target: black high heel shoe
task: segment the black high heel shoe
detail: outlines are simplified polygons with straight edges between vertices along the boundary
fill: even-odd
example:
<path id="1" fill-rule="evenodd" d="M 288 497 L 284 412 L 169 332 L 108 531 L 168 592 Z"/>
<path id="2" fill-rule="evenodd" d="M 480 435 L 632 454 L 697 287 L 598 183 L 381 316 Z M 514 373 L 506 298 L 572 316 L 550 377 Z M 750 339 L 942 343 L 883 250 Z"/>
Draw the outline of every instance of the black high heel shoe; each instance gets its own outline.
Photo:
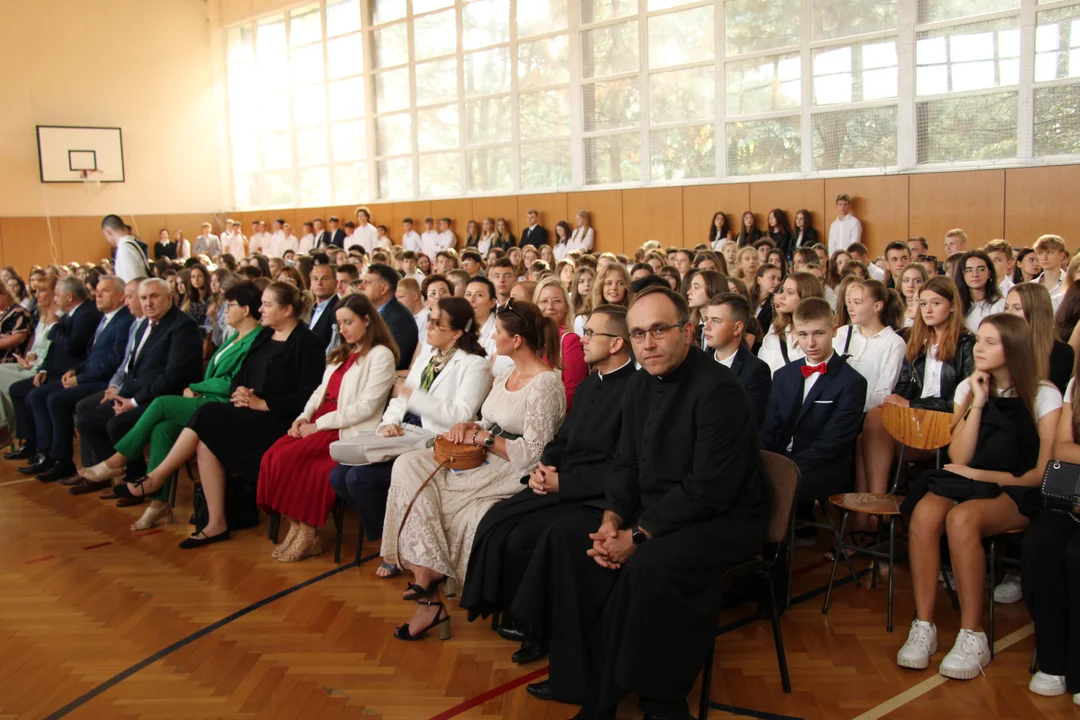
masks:
<path id="1" fill-rule="evenodd" d="M 428 606 L 437 606 L 439 609 L 434 619 L 430 624 L 415 635 L 410 634 L 408 622 L 395 629 L 394 637 L 400 640 L 409 641 L 417 641 L 423 639 L 429 631 L 439 625 L 441 640 L 449 640 L 451 636 L 450 623 L 450 617 L 444 603 L 440 601 L 418 601 L 418 604 Z"/>
<path id="2" fill-rule="evenodd" d="M 130 482 L 140 492 L 134 492 L 128 489 L 127 483 L 122 483 L 113 487 L 113 492 L 117 497 L 132 500 L 137 500 L 145 498 L 151 494 L 156 492 L 161 488 L 147 489 L 144 485 L 149 480 L 148 476 L 144 476 Z"/>
<path id="3" fill-rule="evenodd" d="M 445 576 L 433 582 L 430 587 L 425 588 L 416 584 L 409 584 L 403 597 L 403 600 L 410 601 L 419 601 L 430 597 L 435 594 L 440 585 L 446 582 L 448 577 Z"/>

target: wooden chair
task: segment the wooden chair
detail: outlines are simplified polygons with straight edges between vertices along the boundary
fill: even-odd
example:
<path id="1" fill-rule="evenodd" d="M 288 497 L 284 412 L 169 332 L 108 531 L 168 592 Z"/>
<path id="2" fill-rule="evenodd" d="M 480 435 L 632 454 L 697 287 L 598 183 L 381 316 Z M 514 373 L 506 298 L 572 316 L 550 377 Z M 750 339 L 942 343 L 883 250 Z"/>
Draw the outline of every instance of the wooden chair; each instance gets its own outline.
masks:
<path id="1" fill-rule="evenodd" d="M 792 540 L 795 501 L 799 479 L 799 469 L 791 460 L 775 453 L 761 451 L 766 474 L 771 487 L 769 520 L 762 553 L 726 571 L 721 579 L 722 586 L 725 593 L 738 579 L 755 576 L 764 582 L 766 593 L 765 602 L 766 614 L 771 621 L 783 690 L 787 693 L 791 693 L 791 687 L 778 612 L 772 573 L 784 556 L 784 545 Z M 704 720 L 708 716 L 715 645 L 715 640 L 704 662 L 698 720 Z"/>
<path id="2" fill-rule="evenodd" d="M 343 526 L 348 506 L 339 496 L 336 500 L 331 512 L 331 516 L 335 525 L 335 537 L 334 560 L 335 564 L 340 564 L 341 551 L 343 542 Z M 363 519 L 356 513 L 359 520 L 358 537 L 355 559 L 356 564 L 359 564 L 362 556 L 362 552 L 364 537 Z"/>
<path id="3" fill-rule="evenodd" d="M 882 418 L 886 431 L 901 444 L 896 473 L 890 492 L 886 494 L 864 493 L 845 493 L 832 496 L 828 501 L 842 512 L 839 528 L 836 532 L 836 546 L 822 613 L 827 615 L 840 554 L 860 553 L 874 557 L 871 587 L 876 587 L 879 562 L 883 560 L 887 562 L 889 574 L 888 605 L 886 627 L 888 633 L 893 631 L 894 573 L 895 569 L 895 522 L 900 516 L 899 508 L 903 498 L 896 494 L 905 469 L 905 451 L 909 448 L 936 451 L 937 468 L 942 466 L 942 449 L 950 443 L 953 417 L 951 413 L 886 405 L 882 409 Z M 878 536 L 870 547 L 844 543 L 848 518 L 854 512 L 878 518 Z M 884 542 L 880 540 L 881 526 L 888 523 L 888 540 Z"/>

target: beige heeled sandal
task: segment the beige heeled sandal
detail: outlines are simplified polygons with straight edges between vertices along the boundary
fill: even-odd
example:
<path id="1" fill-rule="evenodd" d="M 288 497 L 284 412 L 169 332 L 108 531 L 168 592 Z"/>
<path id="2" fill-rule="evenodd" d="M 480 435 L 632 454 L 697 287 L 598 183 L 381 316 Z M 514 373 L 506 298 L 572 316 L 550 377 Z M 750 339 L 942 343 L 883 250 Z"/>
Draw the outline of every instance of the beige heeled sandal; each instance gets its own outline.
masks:
<path id="1" fill-rule="evenodd" d="M 310 531 L 304 530 L 299 532 L 294 543 L 280 554 L 277 559 L 281 562 L 286 563 L 298 562 L 310 557 L 321 555 L 324 551 L 319 535 L 312 527 Z"/>
<path id="2" fill-rule="evenodd" d="M 136 531 L 148 530 L 153 527 L 159 521 L 164 519 L 165 524 L 172 524 L 174 520 L 172 508 L 167 504 L 156 507 L 151 506 L 147 507 L 140 519 L 131 525 L 131 530 Z"/>
<path id="3" fill-rule="evenodd" d="M 111 468 L 104 461 L 90 467 L 85 467 L 78 472 L 80 476 L 90 481 L 99 481 L 124 477 L 126 472 L 126 468 Z"/>
<path id="4" fill-rule="evenodd" d="M 300 530 L 300 524 L 296 522 L 290 522 L 290 526 L 288 531 L 284 540 L 275 546 L 271 554 L 272 558 L 279 559 L 282 553 L 289 548 L 290 545 L 294 543 Z"/>

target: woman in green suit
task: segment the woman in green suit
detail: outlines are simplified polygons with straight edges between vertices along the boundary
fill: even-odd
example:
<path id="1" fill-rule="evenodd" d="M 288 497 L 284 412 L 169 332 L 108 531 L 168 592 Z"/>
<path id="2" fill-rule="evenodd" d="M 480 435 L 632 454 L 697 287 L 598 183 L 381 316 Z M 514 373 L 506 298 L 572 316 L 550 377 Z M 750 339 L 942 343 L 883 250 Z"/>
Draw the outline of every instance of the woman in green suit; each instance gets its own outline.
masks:
<path id="1" fill-rule="evenodd" d="M 142 455 L 146 445 L 150 446 L 149 469 L 156 468 L 167 455 L 180 433 L 196 410 L 204 404 L 229 401 L 233 377 L 240 369 L 253 342 L 263 329 L 260 324 L 261 290 L 250 280 L 234 282 L 224 281 L 228 288 L 224 291 L 227 323 L 237 331 L 212 357 L 207 367 L 204 381 L 189 385 L 182 396 L 163 396 L 155 399 L 135 425 L 115 446 L 116 452 L 103 462 L 82 470 L 80 474 L 88 480 L 96 481 L 124 476 L 127 459 Z M 133 530 L 146 530 L 163 518 L 168 524 L 174 520 L 169 502 L 169 481 L 151 496 L 151 503 L 139 520 L 131 526 Z"/>

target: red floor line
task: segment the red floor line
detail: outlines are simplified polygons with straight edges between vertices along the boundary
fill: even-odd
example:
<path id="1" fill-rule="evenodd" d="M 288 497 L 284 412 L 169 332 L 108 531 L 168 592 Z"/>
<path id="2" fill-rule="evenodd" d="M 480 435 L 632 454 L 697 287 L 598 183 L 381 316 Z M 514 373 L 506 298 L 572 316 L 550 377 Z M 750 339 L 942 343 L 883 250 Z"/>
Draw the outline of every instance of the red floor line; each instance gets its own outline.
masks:
<path id="1" fill-rule="evenodd" d="M 544 667 L 484 692 L 430 718 L 430 720 L 448 720 L 461 714 L 509 691 L 547 675 L 549 671 L 549 666 Z"/>
<path id="2" fill-rule="evenodd" d="M 25 561 L 25 564 L 33 564 L 53 559 L 55 559 L 56 555 L 47 555 L 45 556 Z"/>
<path id="3" fill-rule="evenodd" d="M 152 530 L 138 533 L 134 536 L 139 537 L 146 537 L 158 534 L 165 532 L 164 530 L 159 528 L 159 529 Z"/>
<path id="4" fill-rule="evenodd" d="M 90 550 L 99 548 L 107 546 L 112 544 L 111 540 L 105 542 L 86 546 L 81 549 L 86 550 Z"/>

